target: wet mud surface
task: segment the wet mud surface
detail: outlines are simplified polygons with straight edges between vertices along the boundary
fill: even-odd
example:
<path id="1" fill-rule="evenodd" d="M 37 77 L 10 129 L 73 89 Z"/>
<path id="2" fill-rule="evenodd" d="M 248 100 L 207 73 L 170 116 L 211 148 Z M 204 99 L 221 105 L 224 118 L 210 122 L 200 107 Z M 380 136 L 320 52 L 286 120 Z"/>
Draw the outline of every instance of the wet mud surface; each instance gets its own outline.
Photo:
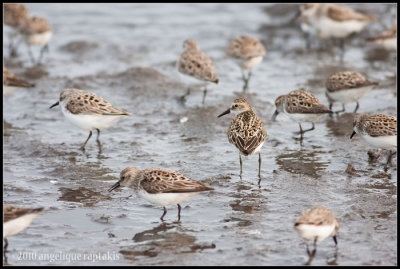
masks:
<path id="1" fill-rule="evenodd" d="M 344 59 L 340 60 L 338 48 L 321 48 L 322 43 L 314 39 L 312 51 L 306 52 L 304 39 L 296 21 L 291 22 L 298 5 L 253 4 L 28 4 L 31 14 L 47 17 L 55 30 L 48 53 L 40 66 L 33 67 L 23 44 L 19 47 L 17 58 L 7 58 L 8 35 L 4 34 L 4 64 L 10 71 L 35 84 L 35 88 L 19 90 L 3 98 L 3 203 L 26 207 L 45 207 L 47 212 L 35 219 L 25 231 L 9 238 L 8 264 L 14 265 L 304 265 L 307 261 L 306 245 L 292 226 L 301 211 L 312 206 L 323 205 L 333 210 L 339 218 L 338 250 L 329 238 L 319 244 L 312 265 L 397 265 L 397 156 L 393 159 L 391 168 L 384 172 L 385 156 L 370 164 L 368 153 L 372 149 L 357 136 L 351 139 L 354 104 L 347 104 L 345 113 L 322 119 L 314 131 L 306 133 L 303 142 L 295 133 L 299 125 L 282 115 L 271 121 L 276 97 L 302 87 L 312 92 L 326 105 L 325 79 L 334 72 L 349 70 L 360 72 L 380 84 L 360 100 L 359 113 L 385 113 L 397 116 L 396 53 L 389 53 L 377 47 L 365 45 L 364 40 L 389 27 L 397 18 L 396 7 L 388 4 L 350 5 L 356 9 L 382 18 L 382 22 L 371 25 L 347 44 Z M 163 223 L 159 220 L 163 207 L 151 204 L 137 196 L 129 188 L 121 188 L 110 193 L 106 190 L 118 180 L 120 171 L 129 166 L 171 168 L 199 181 L 209 184 L 216 190 L 201 194 L 182 204 L 181 221 L 177 223 L 177 206 L 169 206 Z M 78 150 L 89 134 L 66 121 L 59 107 L 48 108 L 58 100 L 61 90 L 74 87 L 95 92 L 117 107 L 134 113 L 101 132 L 103 151 L 100 155 L 94 138 L 89 141 L 84 152 Z M 258 185 L 258 155 L 243 158 L 243 178 L 239 179 L 239 158 L 237 149 L 229 143 L 225 133 L 233 115 L 216 118 L 238 97 L 246 97 L 265 124 L 268 136 L 262 150 L 261 181 Z M 201 49 L 214 59 L 221 85 L 209 87 L 205 105 L 201 105 L 202 89 L 181 80 L 176 69 L 176 62 L 182 50 L 182 42 L 189 37 L 195 39 Z M 247 94 L 243 94 L 240 70 L 224 53 L 229 40 L 242 33 L 261 39 L 268 52 L 261 65 L 254 69 Z M 190 85 L 191 94 L 182 100 Z M 341 109 L 338 103 L 333 109 Z"/>

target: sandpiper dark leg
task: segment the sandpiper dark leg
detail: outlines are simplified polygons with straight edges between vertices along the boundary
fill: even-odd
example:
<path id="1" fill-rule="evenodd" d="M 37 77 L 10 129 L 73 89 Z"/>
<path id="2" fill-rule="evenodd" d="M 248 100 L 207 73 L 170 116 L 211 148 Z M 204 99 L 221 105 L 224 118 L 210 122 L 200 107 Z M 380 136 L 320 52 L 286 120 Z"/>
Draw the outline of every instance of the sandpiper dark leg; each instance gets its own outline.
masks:
<path id="1" fill-rule="evenodd" d="M 245 92 L 247 85 L 247 81 L 245 80 L 247 80 L 245 76 L 244 71 L 245 70 L 241 69 L 242 79 L 244 83 L 242 90 L 244 92 Z"/>
<path id="2" fill-rule="evenodd" d="M 165 205 L 164 208 L 163 206 L 164 212 L 160 218 L 162 222 L 163 220 L 164 222 L 163 217 L 166 215 L 167 211 Z"/>
<path id="3" fill-rule="evenodd" d="M 261 154 L 259 151 L 259 172 L 258 175 L 260 179 L 261 177 L 261 173 L 260 175 L 261 169 Z"/>
<path id="4" fill-rule="evenodd" d="M 180 221 L 180 218 L 181 208 L 180 204 L 177 204 L 178 208 L 178 221 Z"/>
<path id="5" fill-rule="evenodd" d="M 342 110 L 336 111 L 333 113 L 337 113 L 335 114 L 342 112 L 346 111 L 345 110 L 345 106 L 346 105 L 342 104 Z"/>
<path id="6" fill-rule="evenodd" d="M 298 123 L 299 125 L 300 131 L 299 132 L 300 136 L 300 140 L 304 139 L 303 138 L 303 135 L 304 131 L 303 130 L 300 122 Z"/>
<path id="7" fill-rule="evenodd" d="M 10 57 L 13 57 L 17 56 L 15 42 L 15 32 L 10 32 L 9 37 L 10 41 L 9 45 Z"/>
<path id="8" fill-rule="evenodd" d="M 96 127 L 97 133 L 97 141 L 96 139 L 99 149 L 99 153 L 103 152 L 102 151 L 102 145 L 99 139 L 100 134 L 100 130 L 97 128 Z"/>
<path id="9" fill-rule="evenodd" d="M 315 125 L 313 121 L 312 123 L 312 127 L 309 129 L 303 131 L 303 133 L 314 130 L 315 129 Z"/>
<path id="10" fill-rule="evenodd" d="M 239 152 L 240 164 L 240 179 L 242 176 L 242 162 L 241 155 Z"/>
<path id="11" fill-rule="evenodd" d="M 357 111 L 359 107 L 359 103 L 357 100 L 356 104 L 357 104 L 355 109 L 353 113 L 357 113 L 355 112 Z"/>
<path id="12" fill-rule="evenodd" d="M 4 239 L 5 243 L 4 248 L 4 254 L 7 250 L 8 244 L 8 242 L 7 238 Z"/>
<path id="13" fill-rule="evenodd" d="M 335 246 L 337 246 L 337 239 L 335 234 L 333 237 L 334 243 L 335 241 Z"/>
<path id="14" fill-rule="evenodd" d="M 87 142 L 88 142 L 92 135 L 92 131 L 91 130 L 87 139 L 84 144 L 79 148 L 84 151 L 85 151 L 85 146 Z"/>
<path id="15" fill-rule="evenodd" d="M 310 265 L 312 261 L 315 256 L 316 252 L 316 238 L 314 241 L 314 248 L 312 252 L 309 251 L 308 244 L 307 245 L 307 253 L 309 257 L 309 259 L 306 263 L 305 265 Z"/>
<path id="16" fill-rule="evenodd" d="M 244 82 L 243 89 L 241 90 L 245 93 L 248 88 L 248 83 L 251 76 L 251 69 L 249 72 L 247 78 L 245 77 L 244 72 L 242 69 L 242 78 Z"/>
<path id="17" fill-rule="evenodd" d="M 203 106 L 205 102 L 205 98 L 207 93 L 207 88 L 205 86 L 203 93 L 203 97 L 202 102 Z"/>
<path id="18" fill-rule="evenodd" d="M 20 44 L 22 43 L 23 39 L 21 36 L 15 43 L 13 49 L 13 51 L 11 51 L 11 56 L 13 57 L 17 56 L 17 50 Z M 18 37 L 19 36 L 15 37 L 18 38 Z"/>
<path id="19" fill-rule="evenodd" d="M 47 44 L 41 49 L 40 53 L 37 63 L 39 65 L 41 61 L 43 55 L 45 51 L 48 51 L 48 44 Z"/>
<path id="20" fill-rule="evenodd" d="M 31 47 L 28 43 L 27 47 L 28 45 L 28 53 L 33 64 L 35 63 L 35 62 L 32 52 Z"/>
<path id="21" fill-rule="evenodd" d="M 392 153 L 392 152 L 390 149 L 388 159 L 386 164 L 384 168 L 386 171 L 389 164 L 390 166 L 391 164 L 392 157 L 397 153 L 395 152 Z"/>
<path id="22" fill-rule="evenodd" d="M 246 90 L 247 90 L 249 81 L 250 79 L 252 74 L 252 70 L 250 69 L 248 73 L 247 82 Z"/>

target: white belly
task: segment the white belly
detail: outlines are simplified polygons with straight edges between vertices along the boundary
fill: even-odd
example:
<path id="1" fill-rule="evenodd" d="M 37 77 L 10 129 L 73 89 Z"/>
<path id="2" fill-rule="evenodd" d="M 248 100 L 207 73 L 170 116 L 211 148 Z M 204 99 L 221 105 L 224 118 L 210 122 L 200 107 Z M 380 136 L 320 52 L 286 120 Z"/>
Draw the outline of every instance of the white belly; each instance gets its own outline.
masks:
<path id="1" fill-rule="evenodd" d="M 93 130 L 96 128 L 101 129 L 110 127 L 120 119 L 122 115 L 81 115 L 73 114 L 67 111 L 65 110 L 67 109 L 62 108 L 62 111 L 65 117 L 68 121 L 82 129 L 87 130 Z"/>
<path id="2" fill-rule="evenodd" d="M 320 113 L 316 114 L 310 113 L 286 113 L 286 110 L 285 113 L 288 117 L 295 121 L 299 123 L 304 122 L 315 122 L 317 121 L 327 113 Z"/>
<path id="3" fill-rule="evenodd" d="M 342 38 L 346 37 L 352 33 L 355 32 L 359 32 L 369 23 L 366 21 L 361 21 L 353 20 L 341 22 L 338 22 L 326 17 L 324 17 L 319 20 L 318 19 L 317 26 L 320 38 L 330 38 L 328 37 Z"/>
<path id="4" fill-rule="evenodd" d="M 30 225 L 30 224 L 34 218 L 39 215 L 36 213 L 34 214 L 27 214 L 25 215 L 10 221 L 3 223 L 3 239 L 16 234 L 20 232 Z"/>
<path id="5" fill-rule="evenodd" d="M 331 224 L 333 225 L 323 225 L 319 226 L 307 224 L 301 224 L 297 226 L 295 226 L 296 229 L 299 233 L 304 239 L 314 241 L 316 237 L 318 242 L 322 241 L 333 233 L 335 228 L 335 223 Z"/>
<path id="6" fill-rule="evenodd" d="M 397 151 L 397 135 L 393 136 L 386 136 L 376 137 L 372 137 L 368 135 L 362 135 L 362 136 L 366 141 L 369 144 L 373 146 L 378 148 Z"/>
<path id="7" fill-rule="evenodd" d="M 41 45 L 43 46 L 47 44 L 52 36 L 52 31 L 48 31 L 43 33 L 37 34 L 33 34 L 27 35 L 25 36 L 26 40 L 29 44 Z"/>
<path id="8" fill-rule="evenodd" d="M 326 90 L 326 94 L 330 97 L 329 98 L 336 102 L 341 102 L 339 103 L 346 104 L 351 102 L 355 102 L 357 101 L 362 97 L 375 86 L 373 85 L 369 85 L 371 86 L 368 86 L 357 88 L 342 90 L 333 92 L 327 91 Z"/>
<path id="9" fill-rule="evenodd" d="M 183 201 L 187 200 L 198 194 L 198 192 L 182 193 L 168 193 L 150 194 L 143 190 L 141 190 L 137 192 L 139 196 L 152 203 L 153 203 L 164 206 L 174 204 L 178 204 Z"/>
<path id="10" fill-rule="evenodd" d="M 374 42 L 381 45 L 386 49 L 389 50 L 397 50 L 397 37 L 395 38 L 390 38 L 377 41 Z"/>
<path id="11" fill-rule="evenodd" d="M 263 56 L 256 56 L 258 57 L 254 57 L 247 59 L 243 59 L 239 60 L 239 66 L 243 69 L 251 69 L 260 64 L 263 58 Z"/>

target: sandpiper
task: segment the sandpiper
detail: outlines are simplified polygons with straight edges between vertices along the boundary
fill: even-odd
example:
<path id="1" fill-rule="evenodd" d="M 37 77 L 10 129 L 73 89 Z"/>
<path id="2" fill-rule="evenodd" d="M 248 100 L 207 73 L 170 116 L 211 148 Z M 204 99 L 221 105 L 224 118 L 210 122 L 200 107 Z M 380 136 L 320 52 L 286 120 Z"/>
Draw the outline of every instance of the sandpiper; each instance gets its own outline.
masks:
<path id="1" fill-rule="evenodd" d="M 332 109 L 333 102 L 340 102 L 342 105 L 342 110 L 334 112 L 337 113 L 345 111 L 345 104 L 352 102 L 356 102 L 357 104 L 355 109 L 353 113 L 357 111 L 359 107 L 359 99 L 363 96 L 369 91 L 373 89 L 378 83 L 367 80 L 364 76 L 359 73 L 350 71 L 346 71 L 344 72 L 339 72 L 332 75 L 327 79 L 326 84 L 326 92 L 325 92 L 329 102 L 329 109 Z"/>
<path id="2" fill-rule="evenodd" d="M 382 46 L 387 50 L 392 51 L 396 51 L 397 49 L 397 24 L 394 24 L 391 28 L 383 32 L 380 36 L 372 38 L 367 39 L 368 43 L 378 44 Z"/>
<path id="3" fill-rule="evenodd" d="M 12 73 L 5 67 L 3 67 L 3 95 L 7 95 L 13 92 L 22 87 L 28 87 L 26 88 L 34 87 L 34 84 L 32 84 L 21 79 Z"/>
<path id="4" fill-rule="evenodd" d="M 18 36 L 19 32 L 18 31 L 19 29 L 29 17 L 29 12 L 25 5 L 17 3 L 3 3 L 4 24 L 8 25 L 13 29 L 10 33 L 10 43 L 9 47 L 11 56 L 16 56 L 16 50 L 20 40 L 15 40 Z"/>
<path id="5" fill-rule="evenodd" d="M 227 133 L 229 142 L 235 146 L 239 150 L 240 166 L 240 178 L 242 175 L 242 162 L 241 155 L 248 156 L 254 153 L 259 153 L 259 168 L 258 175 L 261 179 L 261 155 L 260 151 L 267 137 L 267 133 L 262 121 L 254 112 L 249 102 L 244 99 L 235 99 L 229 108 L 218 116 L 219 117 L 233 112 L 236 115 L 232 121 Z"/>
<path id="6" fill-rule="evenodd" d="M 33 63 L 34 61 L 35 63 L 30 46 L 31 45 L 38 45 L 42 46 L 38 60 L 36 63 L 39 64 L 41 61 L 44 52 L 48 50 L 48 43 L 52 36 L 53 32 L 49 22 L 45 18 L 37 17 L 31 17 L 24 21 L 24 22 L 20 27 L 20 32 L 22 33 L 29 48 L 29 54 Z"/>
<path id="7" fill-rule="evenodd" d="M 218 84 L 219 81 L 217 75 L 212 59 L 199 49 L 196 42 L 192 38 L 184 41 L 183 45 L 184 51 L 180 56 L 179 60 L 177 63 L 179 72 L 190 77 L 198 80 L 204 82 L 204 87 L 202 103 L 204 104 L 207 91 L 207 86 L 210 82 L 213 83 Z M 188 95 L 190 91 L 189 88 Z"/>
<path id="8" fill-rule="evenodd" d="M 320 39 L 333 38 L 339 38 L 342 51 L 344 50 L 344 39 L 353 33 L 357 33 L 364 29 L 365 26 L 372 22 L 377 21 L 375 16 L 368 15 L 357 12 L 345 6 L 336 4 L 326 3 L 310 3 L 300 5 L 301 15 L 307 18 L 308 21 L 316 31 Z"/>
<path id="9" fill-rule="evenodd" d="M 300 139 L 303 139 L 303 135 L 304 133 L 315 129 L 315 122 L 319 119 L 324 115 L 328 113 L 332 113 L 332 111 L 322 103 L 311 93 L 305 90 L 302 89 L 293 91 L 288 94 L 279 96 L 275 101 L 276 109 L 272 117 L 273 122 L 277 115 L 282 112 L 287 115 L 294 121 L 298 122 L 300 130 Z M 302 129 L 301 122 L 312 122 L 312 128 L 305 130 Z"/>
<path id="10" fill-rule="evenodd" d="M 22 231 L 29 226 L 33 219 L 36 218 L 39 214 L 43 213 L 44 208 L 22 208 L 10 205 L 3 205 L 3 240 L 5 241 L 4 252 L 5 256 L 7 245 L 8 247 L 8 242 L 7 238 L 18 233 Z"/>
<path id="11" fill-rule="evenodd" d="M 116 183 L 108 190 L 109 192 L 121 186 L 130 187 L 142 198 L 150 202 L 163 206 L 164 211 L 160 219 L 164 222 L 164 217 L 167 212 L 166 205 L 177 204 L 178 210 L 178 222 L 180 219 L 181 208 L 180 203 L 191 198 L 200 192 L 212 190 L 214 189 L 205 184 L 193 180 L 178 172 L 169 169 L 159 168 L 150 168 L 142 170 L 135 167 L 129 167 L 121 171 L 120 176 L 120 180 Z"/>
<path id="12" fill-rule="evenodd" d="M 396 154 L 397 150 L 397 118 L 386 114 L 376 114 L 372 115 L 364 114 L 359 114 L 354 117 L 353 126 L 353 131 L 350 137 L 351 138 L 356 134 L 358 134 L 369 144 L 377 148 L 382 149 L 389 150 L 388 160 L 385 166 L 385 171 L 391 162 L 392 157 Z"/>
<path id="13" fill-rule="evenodd" d="M 301 237 L 308 241 L 314 241 L 314 250 L 310 253 L 307 242 L 307 252 L 310 257 L 310 261 L 315 256 L 316 250 L 316 243 L 322 241 L 328 237 L 328 236 L 332 236 L 336 247 L 337 245 L 337 241 L 336 234 L 339 228 L 339 224 L 337 220 L 332 211 L 322 206 L 316 206 L 318 207 L 311 208 L 302 212 L 298 219 L 295 222 L 294 227 L 299 233 Z"/>
<path id="14" fill-rule="evenodd" d="M 59 101 L 52 105 L 50 109 L 60 104 L 62 112 L 68 121 L 82 129 L 91 131 L 87 139 L 80 149 L 84 151 L 86 144 L 92 135 L 92 130 L 97 130 L 97 142 L 100 154 L 102 151 L 102 146 L 99 139 L 100 131 L 101 128 L 108 128 L 118 121 L 122 116 L 131 115 L 131 113 L 123 110 L 118 109 L 111 105 L 110 103 L 100 96 L 88 91 L 71 88 L 61 91 Z"/>
<path id="15" fill-rule="evenodd" d="M 266 54 L 266 50 L 263 45 L 259 40 L 243 35 L 238 37 L 231 41 L 228 47 L 227 52 L 228 56 L 234 58 L 241 69 L 243 82 L 244 82 L 243 90 L 244 92 L 248 89 L 248 84 L 251 74 L 253 68 L 260 64 L 263 58 Z M 249 70 L 247 77 L 245 77 L 244 70 Z"/>

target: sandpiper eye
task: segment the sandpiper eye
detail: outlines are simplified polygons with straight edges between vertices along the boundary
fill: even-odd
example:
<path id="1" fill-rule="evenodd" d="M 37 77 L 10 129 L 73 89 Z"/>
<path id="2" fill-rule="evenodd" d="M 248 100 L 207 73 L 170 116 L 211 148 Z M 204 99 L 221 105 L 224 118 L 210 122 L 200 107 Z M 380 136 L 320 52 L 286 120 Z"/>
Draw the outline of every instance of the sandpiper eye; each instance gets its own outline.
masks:
<path id="1" fill-rule="evenodd" d="M 238 107 L 238 104 L 235 104 L 234 107 Z"/>

